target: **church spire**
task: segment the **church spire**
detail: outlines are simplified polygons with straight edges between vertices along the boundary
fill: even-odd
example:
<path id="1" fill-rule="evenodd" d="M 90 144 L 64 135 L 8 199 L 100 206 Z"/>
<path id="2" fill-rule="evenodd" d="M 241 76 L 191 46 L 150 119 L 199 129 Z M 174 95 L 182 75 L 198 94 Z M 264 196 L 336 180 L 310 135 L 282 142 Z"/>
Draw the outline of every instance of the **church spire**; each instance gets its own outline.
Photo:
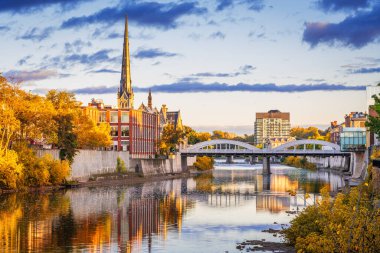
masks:
<path id="1" fill-rule="evenodd" d="M 134 96 L 132 86 L 130 70 L 130 53 L 129 49 L 128 26 L 128 19 L 126 15 L 125 21 L 124 42 L 123 47 L 123 51 L 122 68 L 121 75 L 120 86 L 118 94 L 118 104 L 119 108 L 132 108 L 133 106 L 133 102 Z"/>
<path id="2" fill-rule="evenodd" d="M 153 108 L 152 104 L 152 100 L 151 89 L 149 89 L 148 102 L 148 106 L 151 110 Z"/>

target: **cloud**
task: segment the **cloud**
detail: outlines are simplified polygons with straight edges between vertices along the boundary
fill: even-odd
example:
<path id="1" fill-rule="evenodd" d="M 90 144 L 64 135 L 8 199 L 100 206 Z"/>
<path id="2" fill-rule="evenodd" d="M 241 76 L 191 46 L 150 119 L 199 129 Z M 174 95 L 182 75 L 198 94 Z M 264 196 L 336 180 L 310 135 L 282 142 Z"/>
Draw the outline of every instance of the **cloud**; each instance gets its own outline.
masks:
<path id="1" fill-rule="evenodd" d="M 218 11 L 222 11 L 227 8 L 232 6 L 233 5 L 233 1 L 231 0 L 218 0 L 218 4 L 216 10 Z"/>
<path id="2" fill-rule="evenodd" d="M 159 28 L 164 30 L 176 28 L 178 24 L 178 19 L 184 16 L 193 15 L 201 15 L 206 13 L 207 9 L 198 7 L 196 2 L 165 3 L 151 2 L 122 1 L 118 6 L 105 8 L 91 15 L 87 16 L 73 17 L 63 22 L 61 26 L 62 29 L 83 27 L 87 25 L 101 23 L 99 24 L 114 25 L 115 22 L 124 21 L 126 13 L 128 15 L 128 20 L 142 26 Z"/>
<path id="3" fill-rule="evenodd" d="M 167 57 L 165 58 L 178 56 L 178 54 L 177 53 L 165 52 L 158 48 L 147 49 L 139 48 L 133 55 L 133 57 L 139 59 L 149 59 L 161 57 Z"/>
<path id="4" fill-rule="evenodd" d="M 256 68 L 250 65 L 245 65 L 241 67 L 240 67 L 238 71 L 229 73 L 220 73 L 208 72 L 204 72 L 193 74 L 192 75 L 192 76 L 197 77 L 235 77 L 237 76 L 250 74 Z"/>
<path id="5" fill-rule="evenodd" d="M 265 6 L 262 0 L 220 0 L 216 1 L 218 2 L 216 9 L 216 11 L 222 11 L 228 8 L 230 8 L 234 6 L 235 4 L 247 6 L 249 10 L 257 11 L 261 11 Z"/>
<path id="6" fill-rule="evenodd" d="M 214 83 L 208 84 L 197 82 L 176 82 L 176 83 L 156 85 L 149 87 L 135 87 L 134 92 L 147 92 L 150 88 L 153 92 L 170 93 L 187 93 L 210 92 L 230 92 L 234 91 L 247 92 L 282 92 L 286 93 L 320 91 L 361 91 L 366 89 L 366 86 L 349 86 L 345 85 L 321 83 L 322 84 L 299 84 L 277 85 L 272 83 L 266 84 L 253 84 L 239 83 L 235 85 L 231 85 L 224 83 Z M 99 86 L 97 87 L 88 87 L 72 90 L 71 91 L 77 94 L 113 94 L 117 92 L 118 86 Z"/>
<path id="7" fill-rule="evenodd" d="M 225 34 L 219 31 L 214 33 L 213 33 L 208 37 L 215 39 L 221 39 L 223 40 L 226 36 Z"/>
<path id="8" fill-rule="evenodd" d="M 98 64 L 107 63 L 121 63 L 121 55 L 114 57 L 110 54 L 115 50 L 109 49 L 103 49 L 90 54 L 83 54 L 75 53 L 59 56 L 51 57 L 47 55 L 43 57 L 44 63 L 47 63 L 41 67 L 52 67 L 65 69 L 75 64 L 80 64 L 85 65 L 89 67 L 92 67 Z"/>
<path id="9" fill-rule="evenodd" d="M 365 74 L 376 73 L 380 73 L 380 67 L 375 67 L 377 68 L 363 68 L 352 70 L 347 71 L 352 74 Z"/>
<path id="10" fill-rule="evenodd" d="M 49 27 L 42 29 L 40 29 L 36 27 L 35 27 L 25 32 L 25 34 L 16 38 L 18 39 L 35 41 L 39 42 L 50 37 L 50 36 L 54 30 L 54 28 L 53 27 Z"/>
<path id="11" fill-rule="evenodd" d="M 71 42 L 66 42 L 64 46 L 65 52 L 66 53 L 77 53 L 81 52 L 81 50 L 85 47 L 91 47 L 92 45 L 92 43 L 90 41 L 86 42 L 83 41 L 78 39 L 70 43 Z"/>
<path id="12" fill-rule="evenodd" d="M 20 59 L 17 63 L 17 65 L 22 66 L 28 63 L 27 62 L 31 57 L 32 59 L 32 55 L 28 55 Z"/>
<path id="13" fill-rule="evenodd" d="M 380 3 L 370 10 L 358 12 L 354 15 L 349 16 L 339 23 L 333 23 L 313 22 L 304 24 L 306 27 L 303 34 L 303 41 L 307 42 L 312 48 L 319 44 L 324 43 L 330 45 L 337 45 L 346 46 L 354 48 L 361 48 L 370 43 L 379 41 L 380 35 Z"/>
<path id="14" fill-rule="evenodd" d="M 321 9 L 327 12 L 330 11 L 345 11 L 356 10 L 360 8 L 365 8 L 369 6 L 371 1 L 369 0 L 320 0 L 317 2 L 317 6 Z"/>
<path id="15" fill-rule="evenodd" d="M 24 71 L 12 70 L 5 73 L 4 72 L 4 76 L 18 82 L 23 82 L 34 81 L 43 80 L 51 78 L 63 77 L 55 70 L 43 69 L 39 69 L 37 70 L 28 71 Z"/>
<path id="16" fill-rule="evenodd" d="M 0 26 L 0 32 L 6 32 L 10 30 L 11 29 L 7 26 Z"/>
<path id="17" fill-rule="evenodd" d="M 118 71 L 110 69 L 100 69 L 98 70 L 91 71 L 88 73 L 120 73 L 120 71 Z"/>
<path id="18" fill-rule="evenodd" d="M 82 2 L 88 1 L 90 0 L 12 0 L 10 1 L 1 1 L 0 10 L 0 14 L 1 12 L 22 13 L 29 13 L 42 10 L 42 9 L 55 5 L 59 5 L 63 11 L 65 10 L 69 10 L 73 8 L 78 4 Z"/>

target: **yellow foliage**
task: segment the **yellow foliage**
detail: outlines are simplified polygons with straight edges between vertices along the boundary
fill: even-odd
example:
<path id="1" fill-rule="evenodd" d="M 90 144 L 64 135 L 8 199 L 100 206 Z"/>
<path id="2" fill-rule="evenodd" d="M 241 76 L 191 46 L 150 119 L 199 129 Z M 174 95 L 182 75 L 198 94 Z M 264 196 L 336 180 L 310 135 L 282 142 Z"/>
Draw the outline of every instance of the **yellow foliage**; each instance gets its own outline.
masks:
<path id="1" fill-rule="evenodd" d="M 16 152 L 12 150 L 7 151 L 9 152 L 4 152 L 0 151 L 0 188 L 16 189 L 22 182 L 23 172 L 23 168 L 22 164 L 19 163 L 18 156 Z"/>
<path id="2" fill-rule="evenodd" d="M 196 163 L 195 161 L 194 165 L 197 169 L 202 171 L 207 170 L 213 169 L 214 161 L 215 160 L 211 157 L 203 156 L 202 157 L 198 156 L 196 159 Z"/>
<path id="3" fill-rule="evenodd" d="M 93 149 L 101 147 L 109 147 L 112 143 L 110 132 L 110 125 L 107 123 L 101 123 L 97 125 L 86 115 L 82 115 L 76 124 L 73 132 L 77 135 L 77 139 L 78 147 L 81 148 Z"/>
<path id="4" fill-rule="evenodd" d="M 286 242 L 296 247 L 297 252 L 380 252 L 380 210 L 372 205 L 371 194 L 367 187 L 359 186 L 359 188 L 352 188 L 348 194 L 340 193 L 332 200 L 326 187 L 321 191 L 322 199 L 317 205 L 307 207 L 304 211 L 291 221 L 291 226 L 283 231 Z"/>
<path id="5" fill-rule="evenodd" d="M 301 157 L 289 156 L 287 157 L 286 157 L 283 163 L 286 165 L 298 168 L 302 168 L 307 169 L 314 170 L 316 169 L 316 165 L 307 161 L 306 157 L 300 158 Z"/>

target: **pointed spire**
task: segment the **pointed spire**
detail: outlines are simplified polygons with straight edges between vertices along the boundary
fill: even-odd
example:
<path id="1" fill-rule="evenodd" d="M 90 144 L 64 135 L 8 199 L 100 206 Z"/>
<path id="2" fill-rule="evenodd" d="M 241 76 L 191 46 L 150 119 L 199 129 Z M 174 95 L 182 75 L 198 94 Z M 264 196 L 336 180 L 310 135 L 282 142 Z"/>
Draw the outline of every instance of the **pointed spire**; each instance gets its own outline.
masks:
<path id="1" fill-rule="evenodd" d="M 125 24 L 124 41 L 123 48 L 123 52 L 122 67 L 120 85 L 118 96 L 118 100 L 123 100 L 127 103 L 120 103 L 119 108 L 120 106 L 121 105 L 125 105 L 121 107 L 125 107 L 129 108 L 133 107 L 133 98 L 134 96 L 132 86 L 130 70 L 130 53 L 129 48 L 128 27 L 128 19 L 126 15 Z"/>
<path id="2" fill-rule="evenodd" d="M 152 106 L 152 100 L 151 89 L 149 89 L 148 102 L 148 106 L 150 109 L 154 108 Z"/>

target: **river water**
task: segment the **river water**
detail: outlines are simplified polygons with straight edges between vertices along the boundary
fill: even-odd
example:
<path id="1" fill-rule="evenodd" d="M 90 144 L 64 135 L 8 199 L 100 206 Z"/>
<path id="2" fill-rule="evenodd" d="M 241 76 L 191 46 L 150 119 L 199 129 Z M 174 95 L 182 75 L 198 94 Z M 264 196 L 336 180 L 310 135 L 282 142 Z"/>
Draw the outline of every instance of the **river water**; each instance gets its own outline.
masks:
<path id="1" fill-rule="evenodd" d="M 288 224 L 294 215 L 290 215 L 285 211 L 300 210 L 306 206 L 314 204 L 318 199 L 320 189 L 325 186 L 332 192 L 343 186 L 344 182 L 341 176 L 327 171 L 313 172 L 280 165 L 272 165 L 272 173 L 269 177 L 261 175 L 261 165 L 235 164 L 231 165 L 217 164 L 212 174 L 203 174 L 195 178 L 179 179 L 146 183 L 139 185 L 72 189 L 53 193 L 0 195 L 0 252 L 240 252 L 236 248 L 236 243 L 246 240 L 263 240 L 278 242 L 282 239 L 261 231 L 269 228 L 280 229 L 282 224 Z M 288 191 L 293 191 L 292 197 Z"/>

